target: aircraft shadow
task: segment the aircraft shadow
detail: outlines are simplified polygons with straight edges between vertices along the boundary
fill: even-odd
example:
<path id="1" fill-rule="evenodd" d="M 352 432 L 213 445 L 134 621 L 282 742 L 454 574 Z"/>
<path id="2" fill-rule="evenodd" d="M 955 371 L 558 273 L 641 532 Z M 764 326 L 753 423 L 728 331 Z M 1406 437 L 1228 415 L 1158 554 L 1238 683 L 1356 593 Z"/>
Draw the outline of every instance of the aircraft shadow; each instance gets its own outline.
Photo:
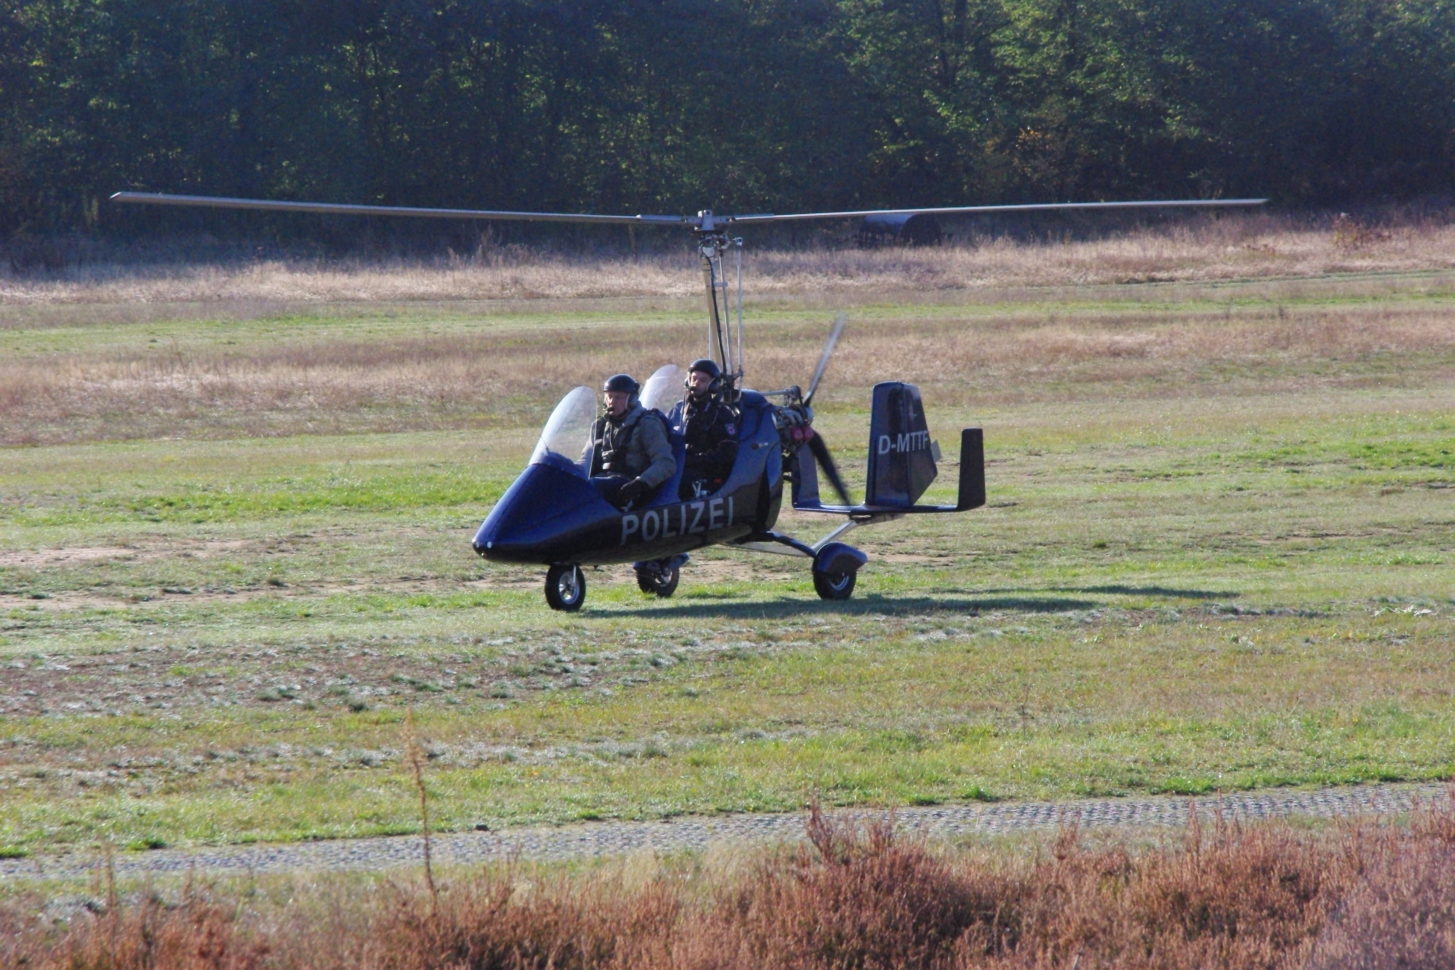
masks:
<path id="1" fill-rule="evenodd" d="M 981 591 L 982 595 L 946 598 L 900 597 L 878 594 L 859 595 L 845 601 L 826 601 L 810 597 L 785 595 L 775 599 L 744 601 L 727 594 L 699 593 L 670 601 L 650 601 L 639 607 L 612 611 L 610 615 L 662 618 L 716 618 L 738 616 L 746 618 L 784 618 L 816 613 L 839 615 L 919 614 L 937 612 L 971 615 L 994 611 L 1031 614 L 1068 612 L 1106 607 L 1106 600 L 1062 597 L 1033 597 L 1025 589 L 994 589 Z M 1088 587 L 1047 589 L 1047 593 L 1078 594 L 1085 596 L 1127 595 L 1201 600 L 1236 599 L 1239 591 L 1184 589 L 1156 586 L 1136 586 L 1109 584 Z"/>
<path id="2" fill-rule="evenodd" d="M 722 597 L 710 601 L 700 596 L 679 600 L 650 602 L 640 607 L 610 611 L 610 617 L 637 616 L 645 618 L 711 618 L 734 617 L 761 619 L 800 617 L 807 614 L 872 615 L 922 614 L 932 612 L 973 616 L 987 611 L 1004 611 L 1026 613 L 1056 613 L 1090 609 L 1103 604 L 1090 600 L 1062 598 L 1037 598 L 1014 596 L 998 596 L 942 598 L 864 595 L 841 601 L 826 601 L 812 597 L 811 590 L 806 596 L 747 601 Z"/>
<path id="3" fill-rule="evenodd" d="M 1237 598 L 1242 595 L 1240 591 L 1232 590 L 1212 590 L 1182 589 L 1158 586 L 1133 586 L 1118 584 L 1103 585 L 1083 587 L 1053 587 L 1046 592 L 1086 594 L 1102 594 L 1212 600 Z M 1019 592 L 1024 594 L 1025 590 L 986 590 L 987 593 L 998 594 Z"/>

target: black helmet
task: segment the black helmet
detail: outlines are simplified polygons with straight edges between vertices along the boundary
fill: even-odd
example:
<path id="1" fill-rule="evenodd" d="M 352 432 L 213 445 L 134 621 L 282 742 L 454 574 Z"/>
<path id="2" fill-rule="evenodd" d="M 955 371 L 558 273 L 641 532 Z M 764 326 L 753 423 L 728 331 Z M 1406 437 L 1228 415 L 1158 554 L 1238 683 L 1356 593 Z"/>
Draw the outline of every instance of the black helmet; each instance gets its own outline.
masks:
<path id="1" fill-rule="evenodd" d="M 626 392 L 634 397 L 640 392 L 640 387 L 637 381 L 625 373 L 619 373 L 608 378 L 603 384 L 603 392 Z"/>

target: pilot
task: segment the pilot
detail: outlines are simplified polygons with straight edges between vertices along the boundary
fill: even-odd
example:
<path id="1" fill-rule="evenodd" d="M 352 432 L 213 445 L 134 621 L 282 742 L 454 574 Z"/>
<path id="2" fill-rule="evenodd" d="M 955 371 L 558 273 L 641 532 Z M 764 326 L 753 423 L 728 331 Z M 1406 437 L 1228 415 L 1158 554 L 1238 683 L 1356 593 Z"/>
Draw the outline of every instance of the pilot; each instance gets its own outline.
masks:
<path id="1" fill-rule="evenodd" d="M 660 412 L 647 410 L 639 401 L 640 385 L 627 374 L 616 374 L 607 379 L 603 386 L 603 412 L 592 428 L 591 469 L 594 483 L 604 498 L 623 509 L 642 502 L 675 472 L 676 464 L 668 438 L 666 423 Z"/>
<path id="2" fill-rule="evenodd" d="M 685 445 L 685 461 L 679 496 L 684 500 L 704 496 L 716 491 L 730 474 L 737 451 L 738 414 L 722 397 L 723 381 L 720 366 L 712 359 L 698 359 L 691 364 L 685 383 L 686 396 L 674 406 L 667 422 L 675 434 L 680 435 Z"/>

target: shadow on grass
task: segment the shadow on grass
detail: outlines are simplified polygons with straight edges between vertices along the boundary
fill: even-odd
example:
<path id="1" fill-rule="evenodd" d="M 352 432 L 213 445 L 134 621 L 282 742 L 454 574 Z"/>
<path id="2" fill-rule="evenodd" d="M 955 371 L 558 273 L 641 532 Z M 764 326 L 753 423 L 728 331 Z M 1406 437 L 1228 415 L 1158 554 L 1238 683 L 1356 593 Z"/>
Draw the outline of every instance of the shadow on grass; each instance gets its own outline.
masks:
<path id="1" fill-rule="evenodd" d="M 993 611 L 1034 614 L 1070 612 L 1108 606 L 1105 600 L 1034 595 L 1035 591 L 1023 589 L 990 589 L 969 597 L 898 597 L 882 594 L 869 594 L 842 601 L 825 601 L 806 596 L 784 594 L 773 600 L 739 598 L 741 594 L 700 591 L 672 601 L 647 600 L 640 606 L 611 610 L 609 615 L 660 618 L 782 618 L 812 614 L 853 615 L 891 615 L 937 613 L 972 615 Z M 1109 584 L 1085 587 L 1051 588 L 1046 593 L 1066 594 L 1162 597 L 1170 599 L 1210 600 L 1234 599 L 1241 595 L 1238 591 L 1187 589 Z"/>
<path id="2" fill-rule="evenodd" d="M 1119 585 L 1108 585 L 1088 587 L 1080 589 L 1058 589 L 1057 592 L 1103 593 L 1121 595 L 1133 595 L 1196 599 L 1225 599 L 1236 598 L 1242 594 L 1237 591 L 1200 590 L 1179 589 L 1157 586 L 1147 586 L 1143 587 Z"/>
<path id="3" fill-rule="evenodd" d="M 845 616 L 941 613 L 973 616 L 985 611 L 1003 611 L 1029 613 L 1056 613 L 1090 609 L 1102 604 L 1090 600 L 1059 598 L 1037 598 L 1018 596 L 995 596 L 952 598 L 900 597 L 881 595 L 867 595 L 842 601 L 828 601 L 807 597 L 782 597 L 771 600 L 736 600 L 729 602 L 720 596 L 705 602 L 702 597 L 693 597 L 692 601 L 646 601 L 642 606 L 611 610 L 598 615 L 605 617 L 639 616 L 645 618 L 722 618 L 767 619 L 819 614 Z"/>
<path id="4" fill-rule="evenodd" d="M 1157 586 L 1132 586 L 1117 584 L 1110 584 L 1086 587 L 1057 587 L 1046 590 L 1053 593 L 1104 594 L 1130 596 L 1149 596 L 1182 599 L 1215 600 L 1234 599 L 1242 595 L 1239 591 L 1225 590 L 1211 590 L 1181 589 Z M 1026 590 L 985 590 L 991 594 L 1022 593 Z"/>

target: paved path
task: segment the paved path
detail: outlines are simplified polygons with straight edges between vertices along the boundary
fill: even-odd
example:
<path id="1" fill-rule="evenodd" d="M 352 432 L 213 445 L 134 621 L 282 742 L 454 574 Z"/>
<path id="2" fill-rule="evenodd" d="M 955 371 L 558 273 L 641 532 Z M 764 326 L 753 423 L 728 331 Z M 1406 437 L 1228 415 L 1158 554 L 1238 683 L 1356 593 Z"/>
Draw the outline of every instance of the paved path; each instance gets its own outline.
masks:
<path id="1" fill-rule="evenodd" d="M 1419 785 L 1374 785 L 1307 791 L 1286 790 L 1205 797 L 1157 797 L 900 808 L 894 812 L 900 829 L 934 838 L 1043 829 L 1074 823 L 1084 828 L 1186 825 L 1193 808 L 1203 817 L 1250 821 L 1296 816 L 1324 818 L 1398 815 L 1422 804 L 1447 803 L 1455 796 L 1455 788 L 1445 782 Z M 700 850 L 723 844 L 759 846 L 803 840 L 806 813 L 674 818 L 655 822 L 600 822 L 458 834 L 437 834 L 431 839 L 433 863 L 440 866 L 479 863 L 513 857 L 559 860 L 654 851 Z M 112 862 L 117 877 L 173 872 L 241 875 L 295 871 L 376 871 L 423 864 L 423 841 L 417 835 L 292 844 L 161 850 L 114 855 Z M 106 860 L 91 855 L 65 854 L 0 861 L 0 878 L 73 876 L 103 869 Z M 834 813 L 865 819 L 883 818 L 883 811 L 861 810 Z"/>

